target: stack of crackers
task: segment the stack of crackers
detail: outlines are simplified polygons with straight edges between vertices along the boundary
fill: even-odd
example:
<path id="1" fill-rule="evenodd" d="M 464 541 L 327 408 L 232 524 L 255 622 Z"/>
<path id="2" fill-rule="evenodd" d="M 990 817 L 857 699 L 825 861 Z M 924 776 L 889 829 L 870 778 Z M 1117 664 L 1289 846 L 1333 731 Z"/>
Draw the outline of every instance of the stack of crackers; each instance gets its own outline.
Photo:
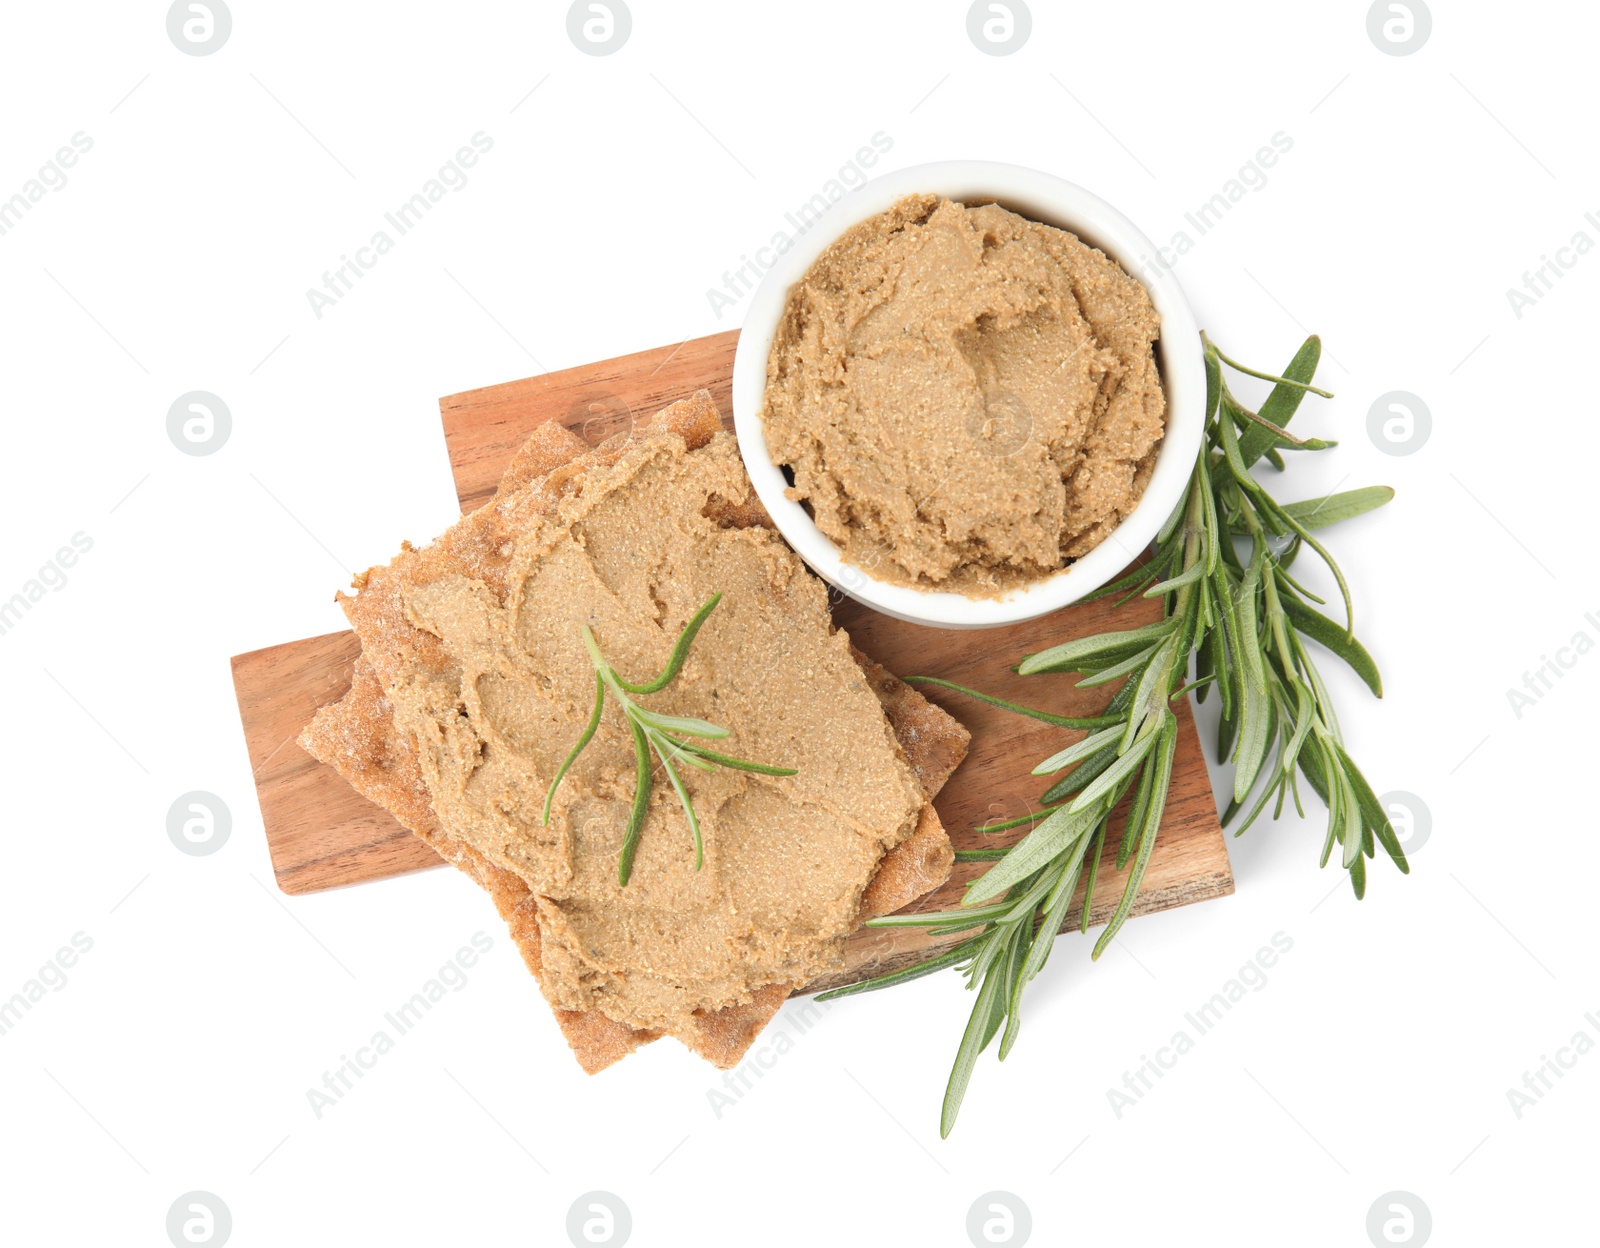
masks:
<path id="1" fill-rule="evenodd" d="M 509 861 L 499 861 L 446 829 L 436 813 L 416 742 L 398 728 L 387 692 L 403 668 L 446 671 L 452 661 L 438 637 L 415 624 L 406 599 L 415 588 L 448 578 L 469 578 L 504 603 L 512 590 L 511 541 L 582 490 L 587 475 L 604 471 L 649 439 L 679 439 L 692 452 L 721 434 L 720 417 L 705 391 L 667 407 L 647 424 L 593 448 L 555 421 L 539 426 L 510 464 L 493 499 L 423 549 L 405 545 L 396 560 L 356 577 L 357 594 L 338 597 L 363 646 L 347 695 L 319 711 L 298 741 L 488 892 L 534 977 L 542 982 L 541 901 L 547 920 L 557 902 L 540 895 Z M 860 899 L 859 920 L 901 909 L 946 881 L 953 861 L 952 849 L 930 802 L 966 753 L 969 734 L 950 715 L 852 647 L 850 651 L 881 706 L 885 721 L 925 797 L 913 832 L 883 854 Z M 695 1014 L 692 1025 L 671 1034 L 720 1068 L 735 1066 L 787 997 L 804 985 L 774 982 L 754 988 L 745 1000 Z M 599 1009 L 553 1009 L 559 1026 L 585 1071 L 595 1073 L 663 1034 L 614 1019 Z M 716 500 L 714 522 L 726 528 L 771 527 L 752 490 L 743 498 Z"/>

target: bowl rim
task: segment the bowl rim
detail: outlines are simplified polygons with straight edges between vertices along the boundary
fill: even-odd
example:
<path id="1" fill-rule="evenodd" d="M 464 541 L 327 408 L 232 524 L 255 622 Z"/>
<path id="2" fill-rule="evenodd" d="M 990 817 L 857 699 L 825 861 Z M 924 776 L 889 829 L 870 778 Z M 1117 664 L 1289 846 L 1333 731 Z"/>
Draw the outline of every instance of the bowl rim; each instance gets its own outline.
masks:
<path id="1" fill-rule="evenodd" d="M 875 177 L 830 206 L 767 270 L 749 305 L 735 352 L 732 387 L 735 429 L 746 469 L 760 499 L 784 538 L 816 574 L 857 602 L 901 620 L 942 628 L 998 627 L 1036 618 L 1078 601 L 1111 580 L 1149 545 L 1184 494 L 1203 436 L 1205 381 L 1198 327 L 1180 285 L 1146 236 L 1121 212 L 1091 192 L 1053 174 L 999 161 L 951 160 L 907 167 Z M 1099 545 L 1064 570 L 993 599 L 974 599 L 949 591 L 924 590 L 880 580 L 845 560 L 800 504 L 786 496 L 787 479 L 771 460 L 764 435 L 763 412 L 768 356 L 792 286 L 846 229 L 885 210 L 910 193 L 938 194 L 962 203 L 993 201 L 1034 220 L 1067 229 L 1117 262 L 1146 288 L 1162 321 L 1156 349 L 1166 400 L 1166 428 L 1152 476 L 1139 503 Z"/>

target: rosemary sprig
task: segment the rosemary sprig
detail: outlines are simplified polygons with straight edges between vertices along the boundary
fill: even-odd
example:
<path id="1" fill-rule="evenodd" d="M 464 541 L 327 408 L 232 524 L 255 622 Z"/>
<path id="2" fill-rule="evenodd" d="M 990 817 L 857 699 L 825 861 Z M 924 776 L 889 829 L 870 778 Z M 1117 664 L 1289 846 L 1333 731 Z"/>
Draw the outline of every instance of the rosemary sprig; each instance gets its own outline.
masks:
<path id="1" fill-rule="evenodd" d="M 653 776 L 650 754 L 653 749 L 682 805 L 693 840 L 696 871 L 702 869 L 703 845 L 699 824 L 677 766 L 686 765 L 709 771 L 719 766 L 773 776 L 791 776 L 797 771 L 757 763 L 717 753 L 689 738 L 720 739 L 729 736 L 728 730 L 701 719 L 660 714 L 638 705 L 629 695 L 649 695 L 664 689 L 680 672 L 696 634 L 723 596 L 719 592 L 698 610 L 681 631 L 663 671 L 651 681 L 638 684 L 627 681 L 606 661 L 589 626 L 582 625 L 582 636 L 596 674 L 594 704 L 586 726 L 560 766 L 548 790 L 543 809 L 543 822 L 549 823 L 554 796 L 568 769 L 594 736 L 601 719 L 605 697 L 608 691 L 622 708 L 634 745 L 637 773 L 635 794 L 618 865 L 619 884 L 628 884 L 639 838 L 648 812 Z"/>
<path id="2" fill-rule="evenodd" d="M 1202 701 L 1214 684 L 1223 709 L 1216 755 L 1235 766 L 1234 791 L 1222 821 L 1242 833 L 1275 798 L 1274 818 L 1290 796 L 1301 810 L 1300 776 L 1329 808 L 1322 865 L 1337 847 L 1357 897 L 1365 895 L 1366 863 L 1380 843 L 1402 873 L 1409 869 L 1387 815 L 1346 750 L 1333 705 L 1306 641 L 1315 641 L 1351 666 L 1378 697 L 1382 684 L 1375 663 L 1354 636 L 1351 598 L 1343 573 L 1311 531 L 1363 513 L 1393 498 L 1388 487 L 1370 487 L 1284 505 L 1274 500 L 1249 470 L 1262 457 L 1281 470 L 1285 451 L 1327 450 L 1333 442 L 1295 437 L 1285 429 L 1307 393 L 1333 397 L 1310 384 L 1320 356 L 1320 339 L 1308 338 L 1280 377 L 1239 366 L 1202 335 L 1207 391 L 1206 438 L 1184 496 L 1157 536 L 1153 559 L 1094 595 L 1161 597 L 1165 611 L 1159 623 L 1070 641 L 1020 660 L 1019 674 L 1074 673 L 1079 688 L 1123 681 L 1099 717 L 1073 718 L 1018 706 L 945 681 L 913 677 L 1086 735 L 1040 763 L 1033 774 L 1061 776 L 1043 792 L 1039 812 L 979 828 L 987 833 L 1031 823 L 1031 831 L 1006 851 L 964 851 L 958 859 L 993 862 L 953 910 L 871 919 L 871 926 L 922 926 L 938 937 L 971 933 L 927 964 L 823 994 L 822 1000 L 887 986 L 958 964 L 977 996 L 944 1096 L 940 1135 L 951 1132 L 977 1058 L 1004 1026 L 998 1054 L 1004 1060 L 1020 1032 L 1022 991 L 1044 966 L 1081 878 L 1085 881 L 1080 927 L 1087 932 L 1103 848 L 1120 802 L 1131 794 L 1115 858 L 1126 874 L 1121 894 L 1091 956 L 1098 960 L 1130 914 L 1160 831 L 1175 755 L 1178 722 L 1169 704 L 1191 688 Z M 1345 620 L 1339 624 L 1310 604 L 1324 604 L 1289 573 L 1306 546 L 1326 563 L 1342 596 Z M 1258 412 L 1236 399 L 1223 377 L 1223 365 L 1276 384 Z"/>

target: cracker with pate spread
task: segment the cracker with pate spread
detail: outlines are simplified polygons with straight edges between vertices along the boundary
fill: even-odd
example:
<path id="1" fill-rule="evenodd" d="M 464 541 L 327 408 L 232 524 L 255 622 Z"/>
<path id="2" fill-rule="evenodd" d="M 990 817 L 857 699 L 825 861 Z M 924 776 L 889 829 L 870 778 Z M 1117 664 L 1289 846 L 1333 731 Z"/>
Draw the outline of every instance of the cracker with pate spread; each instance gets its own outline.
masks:
<path id="1" fill-rule="evenodd" d="M 951 717 L 861 655 L 828 622 L 825 590 L 769 528 L 707 394 L 669 406 L 649 426 L 591 449 L 553 421 L 540 427 L 514 459 L 495 498 L 432 544 L 358 577 L 359 594 L 340 598 L 364 645 L 349 694 L 316 715 L 300 742 L 489 891 L 585 1070 L 598 1070 L 664 1033 L 722 1067 L 735 1064 L 794 987 L 840 964 L 844 939 L 862 918 L 900 908 L 946 879 L 953 856 L 929 800 L 965 753 L 967 734 Z M 638 680 L 659 667 L 683 623 L 713 591 L 725 594 L 675 684 L 651 699 L 652 710 L 707 717 L 731 729 L 733 753 L 798 769 L 783 779 L 722 771 L 686 778 L 707 839 L 704 869 L 695 872 L 681 809 L 666 786 L 657 785 L 629 886 L 618 885 L 614 867 L 632 791 L 631 754 L 620 715 L 609 715 L 558 793 L 548 828 L 539 817 L 549 777 L 585 722 L 594 679 L 578 638 L 581 623 L 593 627 L 611 660 Z"/>

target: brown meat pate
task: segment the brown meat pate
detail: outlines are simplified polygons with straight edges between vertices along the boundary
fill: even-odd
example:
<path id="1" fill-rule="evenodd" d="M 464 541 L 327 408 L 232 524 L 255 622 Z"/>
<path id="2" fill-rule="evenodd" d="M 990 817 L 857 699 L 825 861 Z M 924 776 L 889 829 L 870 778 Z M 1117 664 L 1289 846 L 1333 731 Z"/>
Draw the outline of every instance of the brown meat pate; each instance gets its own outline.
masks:
<path id="1" fill-rule="evenodd" d="M 763 420 L 772 461 L 793 473 L 792 497 L 803 501 L 846 560 L 880 579 L 986 598 L 1053 573 L 1099 544 L 1136 505 L 1151 474 L 1166 408 L 1153 353 L 1160 320 L 1144 288 L 1115 262 L 1066 231 L 1029 220 L 992 203 L 970 207 L 931 195 L 913 195 L 846 231 L 792 288 L 769 358 Z"/>
<path id="2" fill-rule="evenodd" d="M 802 983 L 839 961 L 844 938 L 857 924 L 861 897 L 886 851 L 911 835 L 926 802 L 844 635 L 830 631 L 826 591 L 775 534 L 763 527 L 723 528 L 707 515 L 750 488 L 732 436 L 720 433 L 696 452 L 675 436 L 643 440 L 514 541 L 505 603 L 472 577 L 448 577 L 408 590 L 407 608 L 415 625 L 438 637 L 452 662 L 444 671 L 417 665 L 390 686 L 396 726 L 415 740 L 434 809 L 444 829 L 527 881 L 538 899 L 545 992 L 557 1009 L 595 1010 L 633 1027 L 685 1032 L 694 1014 L 747 1000 L 764 985 Z M 704 868 L 694 871 L 690 834 L 671 786 L 657 782 L 629 885 L 619 886 L 616 867 L 634 790 L 634 749 L 620 710 L 609 699 L 599 730 L 558 789 L 549 827 L 540 818 L 547 785 L 589 715 L 595 678 L 579 629 L 588 623 L 609 660 L 631 680 L 645 680 L 660 670 L 684 621 L 718 590 L 725 595 L 697 638 L 679 678 L 663 692 L 640 699 L 651 710 L 708 719 L 733 731 L 718 747 L 737 756 L 799 769 L 793 778 L 682 769 L 705 839 Z"/>

